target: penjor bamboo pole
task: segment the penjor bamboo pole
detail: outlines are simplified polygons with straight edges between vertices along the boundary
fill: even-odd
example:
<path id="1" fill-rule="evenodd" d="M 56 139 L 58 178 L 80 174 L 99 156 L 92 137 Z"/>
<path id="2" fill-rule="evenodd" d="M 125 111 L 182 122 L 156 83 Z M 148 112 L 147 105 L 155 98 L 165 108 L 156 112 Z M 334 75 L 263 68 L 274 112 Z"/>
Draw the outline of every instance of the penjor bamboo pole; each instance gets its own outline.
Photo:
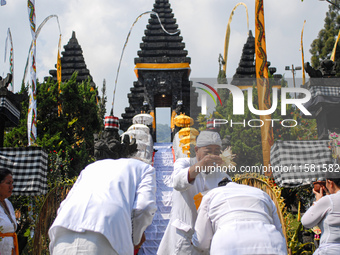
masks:
<path id="1" fill-rule="evenodd" d="M 255 3 L 256 6 L 255 11 L 255 57 L 256 55 L 255 62 L 257 83 L 259 110 L 266 110 L 271 108 L 270 92 L 271 90 L 268 78 L 268 71 L 267 58 L 265 36 L 264 11 L 263 4 L 263 0 L 256 0 Z M 265 124 L 261 127 L 262 153 L 263 151 L 263 165 L 268 168 L 264 175 L 271 176 L 272 174 L 269 169 L 270 163 L 270 149 L 274 142 L 273 131 L 270 120 L 272 115 L 261 115 L 260 118 Z"/>

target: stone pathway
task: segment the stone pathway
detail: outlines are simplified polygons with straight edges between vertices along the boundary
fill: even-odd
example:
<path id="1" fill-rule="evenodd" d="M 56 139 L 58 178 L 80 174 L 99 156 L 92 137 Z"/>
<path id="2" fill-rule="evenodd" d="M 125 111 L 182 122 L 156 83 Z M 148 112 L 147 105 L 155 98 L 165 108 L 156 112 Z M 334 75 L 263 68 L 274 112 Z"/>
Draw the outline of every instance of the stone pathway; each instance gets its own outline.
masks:
<path id="1" fill-rule="evenodd" d="M 171 197 L 172 195 L 171 175 L 173 171 L 173 156 L 171 147 L 173 143 L 154 143 L 154 149 L 157 150 L 154 157 L 154 166 L 156 170 L 156 174 L 157 190 L 156 194 L 157 206 L 158 208 L 154 217 L 151 225 L 145 230 L 146 240 L 139 251 L 138 255 L 155 255 L 157 251 L 159 245 L 169 221 L 170 213 L 172 205 Z"/>

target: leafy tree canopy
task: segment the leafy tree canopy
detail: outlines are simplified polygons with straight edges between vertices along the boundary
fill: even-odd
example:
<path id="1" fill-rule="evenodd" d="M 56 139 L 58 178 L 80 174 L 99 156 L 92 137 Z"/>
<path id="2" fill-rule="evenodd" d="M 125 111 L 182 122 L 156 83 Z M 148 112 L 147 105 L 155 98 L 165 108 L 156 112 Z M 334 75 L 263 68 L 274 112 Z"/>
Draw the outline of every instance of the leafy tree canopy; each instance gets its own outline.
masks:
<path id="1" fill-rule="evenodd" d="M 314 68 L 318 68 L 320 66 L 320 62 L 325 59 L 330 59 L 335 42 L 339 32 L 340 26 L 340 16 L 339 9 L 335 6 L 330 4 L 329 9 L 324 20 L 325 21 L 324 28 L 320 30 L 317 38 L 312 42 L 310 52 L 312 55 L 311 59 L 311 63 Z M 336 70 L 337 76 L 340 76 L 340 50 L 338 42 L 335 58 L 337 65 Z M 339 6 L 340 0 L 333 0 L 334 3 Z"/>
<path id="2" fill-rule="evenodd" d="M 77 175 L 85 166 L 93 160 L 93 142 L 94 144 L 93 134 L 99 132 L 102 125 L 102 120 L 98 113 L 99 109 L 97 102 L 97 92 L 90 85 L 90 81 L 79 83 L 76 82 L 77 73 L 74 73 L 71 79 L 65 83 L 61 83 L 59 92 L 58 84 L 53 82 L 51 79 L 43 83 L 37 82 L 37 138 L 36 145 L 41 146 L 49 152 L 58 153 L 61 158 L 70 158 L 68 173 L 70 177 Z M 23 147 L 27 145 L 27 115 L 28 101 L 24 102 L 19 126 L 8 130 L 5 136 L 4 147 Z M 61 106 L 61 112 L 57 109 Z M 22 91 L 26 89 L 22 87 Z"/>

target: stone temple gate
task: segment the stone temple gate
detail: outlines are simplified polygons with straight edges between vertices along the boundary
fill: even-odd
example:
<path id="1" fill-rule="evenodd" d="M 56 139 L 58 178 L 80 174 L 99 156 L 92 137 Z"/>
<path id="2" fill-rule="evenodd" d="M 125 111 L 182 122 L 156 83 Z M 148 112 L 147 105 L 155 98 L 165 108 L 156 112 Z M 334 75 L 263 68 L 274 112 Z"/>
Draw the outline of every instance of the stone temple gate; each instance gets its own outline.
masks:
<path id="1" fill-rule="evenodd" d="M 135 71 L 137 78 L 130 89 L 131 93 L 128 94 L 129 103 L 129 107 L 125 108 L 125 112 L 120 120 L 120 128 L 125 131 L 132 123 L 133 116 L 142 112 L 151 113 L 155 113 L 156 107 L 169 107 L 173 115 L 176 110 L 186 114 L 195 119 L 201 109 L 197 105 L 197 101 L 198 95 L 189 80 L 190 70 L 190 57 L 186 57 L 188 53 L 185 47 L 182 36 L 178 33 L 174 35 L 170 35 L 163 31 L 156 15 L 151 14 L 149 21 L 140 45 L 141 50 L 138 51 L 138 56 L 135 60 Z M 156 0 L 152 11 L 157 12 L 166 31 L 173 33 L 177 31 L 178 27 L 168 0 Z M 155 129 L 152 136 L 155 140 Z"/>

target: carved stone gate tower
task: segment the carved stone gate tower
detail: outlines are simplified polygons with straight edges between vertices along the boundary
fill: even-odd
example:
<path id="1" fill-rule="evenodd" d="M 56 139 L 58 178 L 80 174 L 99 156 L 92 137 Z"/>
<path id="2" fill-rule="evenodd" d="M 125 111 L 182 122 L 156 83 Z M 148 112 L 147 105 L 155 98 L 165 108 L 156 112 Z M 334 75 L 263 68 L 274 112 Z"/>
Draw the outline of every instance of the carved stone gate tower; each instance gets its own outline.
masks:
<path id="1" fill-rule="evenodd" d="M 191 59 L 187 56 L 188 52 L 184 49 L 186 44 L 182 42 L 183 38 L 180 34 L 170 35 L 163 31 L 156 15 L 152 14 L 151 15 L 140 46 L 141 50 L 138 51 L 138 56 L 135 60 L 135 72 L 138 79 L 133 85 L 128 95 L 129 103 L 129 107 L 125 108 L 125 113 L 123 113 L 120 122 L 121 129 L 125 131 L 132 123 L 132 117 L 144 111 L 148 112 L 155 111 L 156 107 L 170 107 L 172 112 L 176 110 L 177 105 L 179 101 L 183 101 L 182 112 L 190 116 L 195 119 L 201 109 L 197 105 L 197 99 L 198 95 L 192 86 L 192 82 L 189 81 Z M 157 12 L 166 31 L 173 33 L 177 31 L 178 27 L 168 0 L 156 0 L 152 11 Z M 153 137 L 155 140 L 155 133 Z"/>

